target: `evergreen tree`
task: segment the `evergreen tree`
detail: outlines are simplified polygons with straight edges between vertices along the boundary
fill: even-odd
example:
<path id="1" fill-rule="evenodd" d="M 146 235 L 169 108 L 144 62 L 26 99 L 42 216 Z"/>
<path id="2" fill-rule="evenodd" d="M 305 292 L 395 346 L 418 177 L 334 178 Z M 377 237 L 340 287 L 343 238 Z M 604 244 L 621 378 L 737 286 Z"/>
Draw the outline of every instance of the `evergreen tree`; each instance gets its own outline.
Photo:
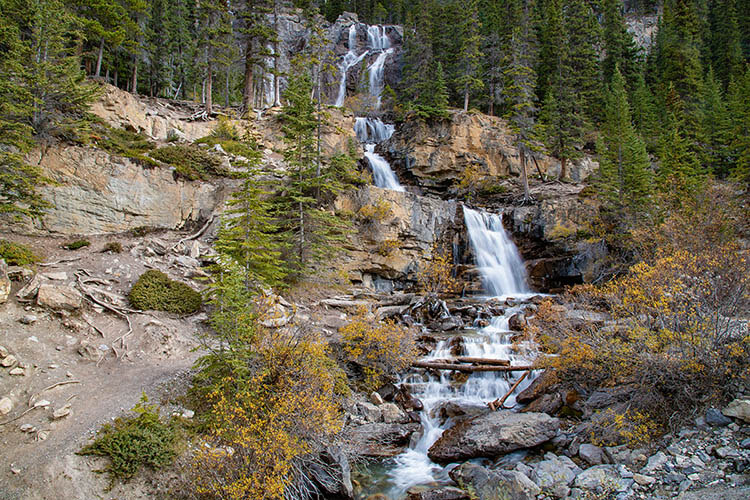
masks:
<path id="1" fill-rule="evenodd" d="M 398 88 L 400 100 L 404 107 L 409 108 L 427 104 L 430 98 L 430 76 L 434 63 L 431 43 L 429 38 L 432 30 L 428 6 L 426 1 L 422 0 L 416 18 L 412 23 L 404 28 L 403 64 L 402 75 Z"/>
<path id="2" fill-rule="evenodd" d="M 660 133 L 660 125 L 656 102 L 652 92 L 646 84 L 643 73 L 640 73 L 637 77 L 632 94 L 632 117 L 638 133 L 645 143 L 649 152 L 655 152 L 658 148 L 658 141 Z"/>
<path id="3" fill-rule="evenodd" d="M 276 229 L 271 215 L 272 205 L 268 198 L 269 192 L 264 189 L 259 179 L 262 173 L 260 170 L 262 155 L 256 144 L 252 144 L 252 155 L 246 156 L 247 162 L 242 177 L 243 181 L 238 191 L 233 194 L 228 205 L 216 245 L 217 251 L 232 257 L 243 270 L 245 286 L 249 290 L 260 284 L 272 286 L 278 285 L 286 275 L 280 256 L 279 245 L 274 236 Z"/>
<path id="4" fill-rule="evenodd" d="M 214 74 L 217 66 L 221 65 L 220 61 L 224 62 L 232 47 L 232 30 L 231 17 L 227 2 L 223 0 L 199 0 L 198 17 L 200 25 L 199 42 L 199 48 L 204 54 L 205 75 L 204 86 L 205 111 L 209 117 L 213 111 L 213 88 Z"/>
<path id="5" fill-rule="evenodd" d="M 610 86 L 605 98 L 605 116 L 597 149 L 600 165 L 599 177 L 597 187 L 604 204 L 604 208 L 619 221 L 629 228 L 635 227 L 640 216 L 647 212 L 651 201 L 652 187 L 648 156 L 643 142 L 638 136 L 632 124 L 625 86 L 625 80 L 616 66 Z"/>
<path id="6" fill-rule="evenodd" d="M 732 77 L 740 77 L 743 69 L 743 56 L 741 42 L 741 35 L 737 13 L 737 0 L 709 0 L 709 35 L 706 40 L 709 46 L 710 64 L 716 69 L 716 77 L 722 83 L 722 88 L 726 89 Z M 745 10 L 747 11 L 747 4 Z"/>
<path id="7" fill-rule="evenodd" d="M 603 42 L 605 55 L 602 65 L 603 78 L 605 84 L 611 83 L 616 66 L 624 78 L 628 89 L 631 88 L 639 72 L 640 58 L 639 52 L 631 34 L 627 31 L 622 10 L 624 3 L 620 0 L 603 0 Z"/>
<path id="8" fill-rule="evenodd" d="M 457 89 L 463 94 L 463 108 L 465 112 L 468 111 L 469 99 L 471 91 L 476 90 L 480 90 L 485 86 L 482 80 L 479 76 L 479 70 L 483 55 L 480 49 L 481 41 L 480 31 L 481 25 L 479 20 L 478 7 L 478 0 L 470 0 L 466 6 L 465 20 L 461 29 L 461 36 L 459 60 L 460 73 L 456 81 Z"/>
<path id="9" fill-rule="evenodd" d="M 246 113 L 255 107 L 254 84 L 254 76 L 259 65 L 264 65 L 268 57 L 276 57 L 276 54 L 269 51 L 268 46 L 276 41 L 277 34 L 273 31 L 273 26 L 268 23 L 269 15 L 275 12 L 277 0 L 242 0 L 242 5 L 237 17 L 242 21 L 242 27 L 238 30 L 244 40 L 244 69 L 243 92 L 243 107 Z"/>
<path id="10" fill-rule="evenodd" d="M 449 95 L 447 85 L 441 62 L 438 62 L 434 73 L 434 87 L 431 92 L 432 99 L 430 112 L 431 116 L 445 118 L 449 116 L 448 108 L 449 104 Z"/>
<path id="11" fill-rule="evenodd" d="M 729 148 L 733 163 L 731 174 L 734 179 L 742 183 L 746 189 L 750 189 L 750 100 L 748 96 L 750 92 L 750 66 L 744 74 L 730 82 L 728 103 L 729 113 L 731 117 L 731 141 Z"/>
<path id="12" fill-rule="evenodd" d="M 21 6 L 21 2 L 13 0 L 0 0 L 0 142 L 0 214 L 12 214 L 16 216 L 39 216 L 46 205 L 35 192 L 36 188 L 43 180 L 41 169 L 27 163 L 23 156 L 33 145 L 33 130 L 31 123 L 33 108 L 33 99 L 32 94 L 24 83 L 29 76 L 26 72 L 24 56 L 29 54 L 21 41 L 21 35 L 17 24 L 13 23 L 12 11 Z M 16 16 L 22 12 L 16 11 Z"/>
<path id="13" fill-rule="evenodd" d="M 520 26 L 515 27 L 511 36 L 510 47 L 504 66 L 504 86 L 506 98 L 506 117 L 515 136 L 515 140 L 519 153 L 522 180 L 524 191 L 524 204 L 532 199 L 529 192 L 527 162 L 535 147 L 534 141 L 537 131 L 534 121 L 535 106 L 534 101 L 534 92 L 536 76 L 533 67 L 534 38 L 529 23 L 533 6 L 531 0 L 523 0 L 520 17 L 521 21 Z"/>
<path id="14" fill-rule="evenodd" d="M 567 38 L 571 85 L 575 92 L 575 108 L 586 120 L 590 124 L 598 121 L 597 109 L 599 109 L 598 99 L 601 95 L 601 79 L 599 65 L 599 47 L 601 43 L 601 30 L 593 9 L 590 3 L 585 0 L 567 0 L 565 4 L 564 19 Z"/>
<path id="15" fill-rule="evenodd" d="M 731 166 L 731 155 L 728 147 L 732 140 L 730 133 L 731 121 L 727 111 L 727 107 L 724 101 L 720 83 L 713 72 L 713 68 L 709 66 L 709 71 L 706 76 L 703 96 L 701 100 L 702 106 L 702 127 L 701 136 L 703 140 L 703 146 L 701 150 L 707 166 L 713 174 L 724 179 L 729 173 Z"/>
<path id="16" fill-rule="evenodd" d="M 187 95 L 189 86 L 195 81 L 198 75 L 198 69 L 194 63 L 198 56 L 197 52 L 196 15 L 196 2 L 189 0 L 170 0 L 167 4 L 168 14 L 165 19 L 166 29 L 169 36 L 169 56 L 171 71 L 170 91 L 172 99 Z"/>

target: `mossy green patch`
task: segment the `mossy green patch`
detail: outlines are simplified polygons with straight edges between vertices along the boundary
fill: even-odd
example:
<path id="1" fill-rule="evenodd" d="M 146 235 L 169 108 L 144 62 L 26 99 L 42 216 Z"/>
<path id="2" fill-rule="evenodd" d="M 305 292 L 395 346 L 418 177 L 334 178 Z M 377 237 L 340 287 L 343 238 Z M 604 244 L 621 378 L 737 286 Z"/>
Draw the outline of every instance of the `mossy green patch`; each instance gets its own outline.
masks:
<path id="1" fill-rule="evenodd" d="M 79 239 L 81 240 L 77 240 L 64 244 L 66 245 L 63 245 L 64 248 L 70 250 L 76 250 L 85 247 L 90 246 L 90 241 L 83 239 Z"/>
<path id="2" fill-rule="evenodd" d="M 4 240 L 0 240 L 0 258 L 4 259 L 7 264 L 13 266 L 24 266 L 31 265 L 40 261 L 40 257 L 35 254 L 29 247 L 25 245 Z"/>
<path id="3" fill-rule="evenodd" d="M 192 145 L 170 145 L 153 151 L 150 156 L 154 159 L 167 164 L 173 166 L 178 176 L 190 180 L 207 180 L 212 177 L 229 175 L 230 173 L 222 164 L 221 160 L 215 155 L 204 149 L 191 144 Z"/>
<path id="4" fill-rule="evenodd" d="M 202 298 L 200 294 L 184 283 L 172 280 L 162 272 L 154 270 L 149 270 L 139 277 L 129 294 L 129 301 L 133 307 L 143 310 L 158 310 L 181 314 L 189 314 L 198 311 L 202 304 Z"/>

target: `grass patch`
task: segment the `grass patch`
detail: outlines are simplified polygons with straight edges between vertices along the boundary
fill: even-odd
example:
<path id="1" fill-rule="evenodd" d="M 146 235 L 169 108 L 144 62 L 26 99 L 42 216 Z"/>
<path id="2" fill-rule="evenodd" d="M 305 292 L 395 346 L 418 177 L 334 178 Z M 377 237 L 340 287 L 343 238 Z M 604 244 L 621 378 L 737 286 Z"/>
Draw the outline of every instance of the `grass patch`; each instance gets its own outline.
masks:
<path id="1" fill-rule="evenodd" d="M 143 395 L 140 402 L 131 410 L 135 415 L 118 418 L 111 424 L 106 424 L 100 429 L 94 442 L 83 447 L 77 454 L 106 457 L 110 458 L 110 464 L 104 469 L 96 471 L 109 474 L 111 487 L 117 481 L 128 481 L 143 467 L 157 469 L 171 464 L 176 456 L 177 433 L 175 421 L 164 422 L 160 417 L 157 405 L 147 405 L 147 398 Z"/>
<path id="2" fill-rule="evenodd" d="M 151 153 L 152 158 L 174 167 L 177 175 L 188 180 L 207 180 L 212 177 L 221 176 L 228 176 L 230 173 L 222 164 L 221 160 L 211 153 L 194 145 L 170 145 L 156 150 Z"/>
<path id="3" fill-rule="evenodd" d="M 200 294 L 184 283 L 172 280 L 164 273 L 154 270 L 149 270 L 139 277 L 129 294 L 129 301 L 133 307 L 143 310 L 158 310 L 181 314 L 189 314 L 198 311 L 202 304 L 202 298 Z"/>
<path id="4" fill-rule="evenodd" d="M 155 227 L 149 226 L 139 226 L 129 230 L 129 233 L 134 237 L 143 237 L 147 235 L 158 231 L 159 229 Z"/>
<path id="5" fill-rule="evenodd" d="M 79 239 L 81 240 L 76 240 L 65 244 L 63 247 L 64 248 L 68 250 L 76 250 L 81 248 L 90 246 L 90 241 L 83 239 Z"/>
<path id="6" fill-rule="evenodd" d="M 4 259 L 6 263 L 11 266 L 25 266 L 34 264 L 42 260 L 29 247 L 25 245 L 4 240 L 0 240 L 0 258 Z"/>

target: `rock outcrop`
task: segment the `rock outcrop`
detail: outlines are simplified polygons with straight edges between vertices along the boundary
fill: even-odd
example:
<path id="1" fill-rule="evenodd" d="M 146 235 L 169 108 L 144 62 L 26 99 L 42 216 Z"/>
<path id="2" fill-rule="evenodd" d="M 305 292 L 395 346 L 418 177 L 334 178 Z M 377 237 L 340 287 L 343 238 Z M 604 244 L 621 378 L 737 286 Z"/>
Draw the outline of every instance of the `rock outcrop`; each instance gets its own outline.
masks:
<path id="1" fill-rule="evenodd" d="M 535 500 L 541 489 L 525 475 L 519 471 L 491 470 L 473 463 L 467 462 L 454 469 L 450 473 L 451 478 L 458 483 L 471 487 L 474 493 L 473 498 L 480 500 L 494 500 L 498 499 L 517 500 Z"/>
<path id="2" fill-rule="evenodd" d="M 53 233 L 66 234 L 98 234 L 124 231 L 141 226 L 145 226 L 174 229 L 183 227 L 187 222 L 195 222 L 208 218 L 221 203 L 224 193 L 222 182 L 193 182 L 176 179 L 171 168 L 145 168 L 128 159 L 110 155 L 102 150 L 73 146 L 57 146 L 49 149 L 39 163 L 45 174 L 56 183 L 40 187 L 40 194 L 53 205 L 44 215 L 37 228 Z"/>
<path id="3" fill-rule="evenodd" d="M 391 165 L 407 178 L 427 190 L 441 192 L 460 182 L 468 168 L 477 176 L 497 180 L 510 176 L 517 176 L 521 174 L 520 160 L 514 138 L 506 122 L 502 119 L 481 114 L 455 111 L 449 119 L 428 123 L 416 118 L 408 120 L 398 127 L 391 139 L 380 146 L 391 161 Z M 572 180 L 579 182 L 587 179 L 597 166 L 590 159 L 585 158 L 579 162 L 569 166 L 569 174 Z M 539 168 L 545 175 L 555 177 L 559 174 L 560 162 L 549 156 L 539 155 L 537 162 Z M 536 166 L 531 161 L 529 175 L 536 173 Z"/>
<path id="4" fill-rule="evenodd" d="M 559 420 L 542 413 L 526 413 L 522 414 L 503 411 L 489 413 L 460 422 L 445 431 L 429 450 L 428 454 L 431 459 L 437 462 L 449 462 L 479 457 L 492 457 L 505 454 L 515 450 L 536 446 L 545 442 L 554 437 L 559 426 Z"/>
<path id="5" fill-rule="evenodd" d="M 358 219 L 360 231 L 352 236 L 348 254 L 344 257 L 343 268 L 354 282 L 386 291 L 399 287 L 407 282 L 416 283 L 419 274 L 432 258 L 435 245 L 450 240 L 450 229 L 456 227 L 456 222 L 460 217 L 456 201 L 447 201 L 379 188 L 372 186 L 362 188 L 352 196 L 342 196 L 336 202 L 336 211 L 350 213 Z"/>

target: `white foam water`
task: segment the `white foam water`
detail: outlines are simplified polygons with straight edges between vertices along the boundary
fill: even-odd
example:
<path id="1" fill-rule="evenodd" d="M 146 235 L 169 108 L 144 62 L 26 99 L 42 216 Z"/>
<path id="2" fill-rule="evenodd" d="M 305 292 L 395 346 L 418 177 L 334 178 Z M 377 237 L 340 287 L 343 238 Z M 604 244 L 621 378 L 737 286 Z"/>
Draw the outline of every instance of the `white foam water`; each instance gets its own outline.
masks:
<path id="1" fill-rule="evenodd" d="M 364 156 L 368 161 L 371 167 L 375 184 L 378 187 L 404 192 L 405 190 L 400 184 L 394 172 L 385 158 L 374 152 L 375 144 L 366 144 Z"/>
<path id="2" fill-rule="evenodd" d="M 348 51 L 344 56 L 339 66 L 340 78 L 339 89 L 336 101 L 335 106 L 339 107 L 343 106 L 346 96 L 346 91 L 347 75 L 350 68 L 358 64 L 368 55 L 369 51 L 365 50 L 362 54 L 357 55 L 357 24 L 352 24 L 349 29 L 348 36 Z"/>

